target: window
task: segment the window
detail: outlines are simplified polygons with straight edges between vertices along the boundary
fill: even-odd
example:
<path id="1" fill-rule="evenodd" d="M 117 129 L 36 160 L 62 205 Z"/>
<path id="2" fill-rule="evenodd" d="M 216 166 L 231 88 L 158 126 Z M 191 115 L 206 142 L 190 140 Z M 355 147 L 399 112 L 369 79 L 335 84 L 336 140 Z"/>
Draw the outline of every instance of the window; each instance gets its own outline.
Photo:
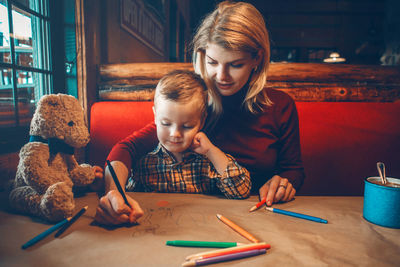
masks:
<path id="1" fill-rule="evenodd" d="M 335 50 L 332 48 L 308 48 L 308 62 L 315 63 L 323 63 L 323 61 L 324 59 L 329 57 L 329 55 Z"/>
<path id="2" fill-rule="evenodd" d="M 51 60 L 50 41 L 50 25 L 49 0 L 0 0 L 0 134 L 0 146 L 9 145 L 12 138 L 18 138 L 15 134 L 23 134 L 28 135 L 28 129 L 31 118 L 35 109 L 35 105 L 42 95 L 47 94 L 52 92 L 53 76 Z"/>
<path id="3" fill-rule="evenodd" d="M 271 50 L 271 62 L 298 62 L 298 48 L 289 48 L 283 47 L 285 48 L 279 47 L 272 47 Z"/>

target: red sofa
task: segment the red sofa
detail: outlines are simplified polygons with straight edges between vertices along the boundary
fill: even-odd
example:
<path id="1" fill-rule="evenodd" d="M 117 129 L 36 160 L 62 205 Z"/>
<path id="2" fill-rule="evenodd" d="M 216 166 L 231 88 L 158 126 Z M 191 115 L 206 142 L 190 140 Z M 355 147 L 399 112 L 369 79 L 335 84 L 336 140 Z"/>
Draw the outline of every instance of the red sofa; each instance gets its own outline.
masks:
<path id="1" fill-rule="evenodd" d="M 400 177 L 400 103 L 354 102 L 296 102 L 299 115 L 302 152 L 304 165 L 306 173 L 306 179 L 302 188 L 298 193 L 302 195 L 363 195 L 364 178 L 377 175 L 376 162 L 381 161 L 385 163 L 387 175 L 391 177 Z M 153 120 L 152 102 L 141 101 L 105 101 L 95 103 L 91 108 L 90 130 L 91 140 L 87 149 L 87 161 L 92 164 L 103 166 L 107 155 L 114 144 L 132 132 L 142 127 Z"/>

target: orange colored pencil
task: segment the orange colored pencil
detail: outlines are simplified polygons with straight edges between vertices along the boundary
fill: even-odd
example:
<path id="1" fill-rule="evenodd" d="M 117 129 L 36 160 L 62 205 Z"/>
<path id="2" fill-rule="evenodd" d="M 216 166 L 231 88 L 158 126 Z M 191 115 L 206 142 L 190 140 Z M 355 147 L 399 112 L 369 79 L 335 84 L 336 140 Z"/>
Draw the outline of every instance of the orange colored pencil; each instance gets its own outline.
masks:
<path id="1" fill-rule="evenodd" d="M 259 240 L 255 238 L 255 237 L 239 226 L 225 217 L 219 214 L 216 214 L 217 218 L 223 222 L 241 235 L 246 238 L 252 242 L 257 243 L 259 242 Z"/>
<path id="2" fill-rule="evenodd" d="M 186 260 L 191 260 L 204 259 L 212 257 L 220 256 L 230 254 L 246 251 L 260 249 L 268 249 L 272 246 L 269 245 L 264 242 L 260 242 L 262 243 L 254 243 L 227 248 L 223 249 L 219 249 L 190 255 L 186 257 Z"/>

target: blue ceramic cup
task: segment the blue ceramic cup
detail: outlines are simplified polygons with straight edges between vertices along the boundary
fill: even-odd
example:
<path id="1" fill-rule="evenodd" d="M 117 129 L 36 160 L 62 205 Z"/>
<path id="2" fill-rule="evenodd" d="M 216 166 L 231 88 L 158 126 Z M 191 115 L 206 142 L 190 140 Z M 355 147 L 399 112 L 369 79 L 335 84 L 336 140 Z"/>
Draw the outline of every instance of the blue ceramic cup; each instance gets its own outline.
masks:
<path id="1" fill-rule="evenodd" d="M 398 179 L 387 177 L 388 184 L 384 186 L 381 183 L 381 177 L 369 177 L 365 179 L 364 196 L 363 217 L 368 221 L 375 224 L 386 227 L 395 228 L 400 228 L 400 179 Z"/>

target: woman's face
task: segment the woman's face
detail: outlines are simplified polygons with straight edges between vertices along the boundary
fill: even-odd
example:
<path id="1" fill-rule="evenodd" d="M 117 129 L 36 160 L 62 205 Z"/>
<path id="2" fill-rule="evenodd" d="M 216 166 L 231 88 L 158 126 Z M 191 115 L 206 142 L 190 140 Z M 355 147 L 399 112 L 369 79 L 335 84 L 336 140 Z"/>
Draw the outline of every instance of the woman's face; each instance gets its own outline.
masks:
<path id="1" fill-rule="evenodd" d="M 247 82 L 253 69 L 257 64 L 257 59 L 251 57 L 250 53 L 226 49 L 214 43 L 208 43 L 205 54 L 206 70 L 209 77 L 212 81 L 219 92 L 223 96 L 229 96 L 238 92 Z"/>

